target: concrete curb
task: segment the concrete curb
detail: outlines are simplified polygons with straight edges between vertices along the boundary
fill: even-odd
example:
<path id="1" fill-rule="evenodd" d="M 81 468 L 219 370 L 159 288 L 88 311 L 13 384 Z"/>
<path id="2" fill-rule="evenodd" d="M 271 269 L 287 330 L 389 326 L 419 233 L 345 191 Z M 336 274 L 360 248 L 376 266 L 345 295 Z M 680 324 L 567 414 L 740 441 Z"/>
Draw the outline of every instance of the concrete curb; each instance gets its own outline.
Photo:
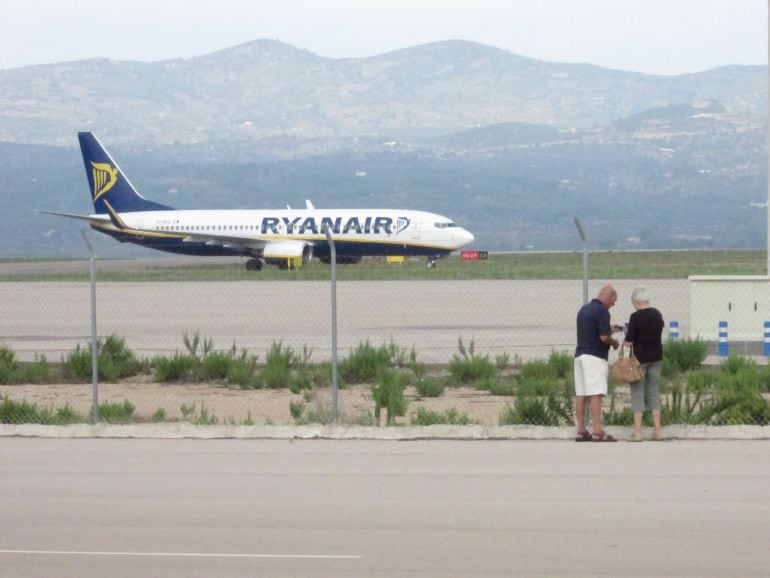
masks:
<path id="1" fill-rule="evenodd" d="M 444 425 L 399 427 L 327 426 L 323 425 L 289 426 L 202 426 L 183 423 L 177 424 L 97 425 L 81 424 L 66 426 L 50 426 L 34 424 L 0 424 L 0 437 L 80 438 L 171 439 L 296 439 L 363 440 L 386 440 L 393 441 L 428 440 L 574 440 L 574 427 L 514 426 L 458 426 Z M 664 428 L 665 440 L 770 440 L 770 426 L 739 425 L 735 426 L 672 426 Z M 621 441 L 629 439 L 633 430 L 628 427 L 607 427 L 606 431 Z"/>

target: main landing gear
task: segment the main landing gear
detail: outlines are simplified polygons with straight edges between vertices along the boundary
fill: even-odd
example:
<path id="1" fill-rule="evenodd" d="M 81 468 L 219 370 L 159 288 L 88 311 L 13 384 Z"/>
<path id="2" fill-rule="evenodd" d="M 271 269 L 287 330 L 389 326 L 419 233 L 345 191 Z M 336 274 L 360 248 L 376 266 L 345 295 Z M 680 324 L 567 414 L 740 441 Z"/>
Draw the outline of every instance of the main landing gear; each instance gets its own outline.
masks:
<path id="1" fill-rule="evenodd" d="M 260 271 L 262 267 L 262 263 L 260 259 L 251 258 L 253 259 L 249 259 L 246 263 L 246 269 L 249 271 Z"/>

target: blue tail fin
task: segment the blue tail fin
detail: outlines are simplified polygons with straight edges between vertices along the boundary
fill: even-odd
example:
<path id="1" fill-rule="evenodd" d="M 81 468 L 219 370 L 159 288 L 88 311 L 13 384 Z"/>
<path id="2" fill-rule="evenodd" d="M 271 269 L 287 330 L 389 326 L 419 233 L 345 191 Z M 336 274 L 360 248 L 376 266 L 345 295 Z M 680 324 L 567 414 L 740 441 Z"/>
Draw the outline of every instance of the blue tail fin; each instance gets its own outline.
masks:
<path id="1" fill-rule="evenodd" d="M 172 208 L 146 199 L 139 194 L 128 179 L 94 135 L 89 132 L 79 132 L 78 136 L 93 200 L 94 207 L 96 214 L 109 214 L 105 201 L 109 200 L 110 209 L 119 213 L 126 212 L 171 210 Z"/>

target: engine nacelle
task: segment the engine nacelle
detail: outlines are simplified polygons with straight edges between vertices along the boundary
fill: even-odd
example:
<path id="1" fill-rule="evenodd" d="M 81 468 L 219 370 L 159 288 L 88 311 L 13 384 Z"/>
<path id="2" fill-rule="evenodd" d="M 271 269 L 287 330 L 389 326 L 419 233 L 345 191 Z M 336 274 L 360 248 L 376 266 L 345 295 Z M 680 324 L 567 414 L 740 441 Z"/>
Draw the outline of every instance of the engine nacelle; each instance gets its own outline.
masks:
<path id="1" fill-rule="evenodd" d="M 262 252 L 262 257 L 267 262 L 273 264 L 277 264 L 285 262 L 291 259 L 301 258 L 303 264 L 307 263 L 312 260 L 313 254 L 313 244 L 303 241 L 283 240 L 285 241 L 277 241 L 268 243 L 264 248 Z"/>

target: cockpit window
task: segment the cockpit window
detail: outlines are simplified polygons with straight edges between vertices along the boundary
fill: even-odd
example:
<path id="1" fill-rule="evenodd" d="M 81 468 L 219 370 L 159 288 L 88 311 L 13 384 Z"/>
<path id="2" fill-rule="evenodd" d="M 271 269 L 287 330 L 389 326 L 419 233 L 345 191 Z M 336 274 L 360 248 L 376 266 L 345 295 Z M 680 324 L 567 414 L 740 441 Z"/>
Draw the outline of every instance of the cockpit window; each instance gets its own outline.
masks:
<path id="1" fill-rule="evenodd" d="M 445 223 L 439 222 L 435 222 L 434 225 L 436 228 L 441 229 L 453 227 L 457 227 L 456 223 L 451 222 Z"/>

